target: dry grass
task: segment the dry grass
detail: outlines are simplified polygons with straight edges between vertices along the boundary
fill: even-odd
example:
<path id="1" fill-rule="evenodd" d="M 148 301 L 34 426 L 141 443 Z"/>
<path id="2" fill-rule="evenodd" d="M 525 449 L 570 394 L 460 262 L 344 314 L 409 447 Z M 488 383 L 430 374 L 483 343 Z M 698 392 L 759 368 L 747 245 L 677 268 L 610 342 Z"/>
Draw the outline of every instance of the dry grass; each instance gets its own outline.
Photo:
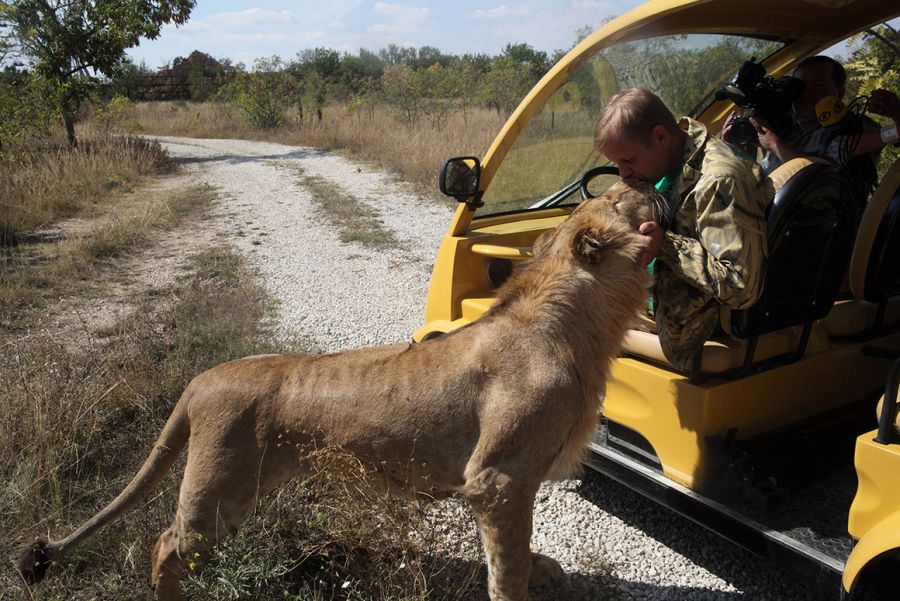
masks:
<path id="1" fill-rule="evenodd" d="M 0 387 L 6 391 L 0 403 L 0 468 L 3 480 L 0 502 L 6 533 L 0 551 L 9 558 L 34 537 L 66 534 L 121 491 L 144 458 L 189 378 L 219 362 L 245 355 L 273 351 L 265 325 L 269 302 L 237 255 L 223 247 L 194 255 L 186 279 L 156 293 L 128 317 L 101 333 L 105 338 L 79 350 L 65 349 L 50 333 L 8 338 L 2 350 L 11 359 L 0 366 Z M 425 507 L 413 501 L 401 501 L 370 489 L 367 471 L 349 455 L 327 449 L 310 478 L 287 485 L 265 500 L 234 536 L 220 542 L 209 564 L 193 572 L 185 587 L 191 599 L 358 599 L 414 601 L 466 598 L 485 579 L 480 563 L 457 566 L 442 553 L 434 529 L 425 522 Z M 0 574 L 0 599 L 152 599 L 146 585 L 151 547 L 174 513 L 181 462 L 149 499 L 114 526 L 92 539 L 52 570 L 46 582 L 28 591 L 9 570 Z"/>
<path id="2" fill-rule="evenodd" d="M 220 543 L 208 564 L 190 575 L 186 588 L 192 598 L 224 600 L 250 599 L 438 601 L 468 598 L 483 577 L 478 564 L 459 571 L 440 551 L 433 529 L 426 524 L 425 506 L 417 501 L 396 499 L 372 486 L 372 473 L 348 453 L 335 447 L 313 452 L 312 473 L 308 478 L 288 483 L 263 502 L 234 536 Z M 445 577 L 449 570 L 454 570 L 454 578 Z"/>
<path id="3" fill-rule="evenodd" d="M 440 166 L 444 160 L 453 156 L 470 155 L 482 157 L 505 120 L 492 110 L 476 108 L 450 113 L 439 124 L 424 120 L 417 125 L 409 126 L 399 122 L 390 108 L 385 107 L 352 113 L 344 105 L 327 106 L 322 123 L 307 119 L 300 123 L 273 131 L 255 129 L 244 123 L 239 111 L 226 104 L 206 103 L 160 103 L 137 103 L 124 121 L 131 132 L 192 137 L 259 139 L 345 152 L 355 158 L 395 172 L 404 180 L 431 194 L 437 194 L 437 179 Z"/>
<path id="4" fill-rule="evenodd" d="M 67 532 L 115 496 L 140 464 L 184 386 L 193 375 L 224 360 L 269 349 L 263 325 L 268 300 L 235 255 L 227 249 L 215 249 L 193 257 L 190 277 L 146 300 L 133 315 L 106 332 L 106 341 L 94 341 L 87 349 L 69 350 L 57 342 L 52 332 L 32 331 L 30 336 L 7 338 L 3 352 L 8 359 L 0 367 L 0 387 L 5 391 L 0 404 L 0 472 L 4 481 L 0 502 L 6 535 L 2 543 L 4 556 L 11 558 L 19 547 L 36 535 Z M 83 547 L 34 593 L 42 599 L 147 598 L 145 580 L 148 567 L 147 550 L 170 517 L 175 498 L 176 477 L 170 476 L 151 499 L 116 526 Z M 26 598 L 28 594 L 7 570 L 0 577 L 0 598 Z"/>
<path id="5" fill-rule="evenodd" d="M 238 255 L 225 246 L 193 255 L 184 279 L 152 286 L 127 316 L 96 331 L 84 331 L 76 345 L 48 319 L 60 306 L 83 305 L 88 310 L 126 276 L 123 265 L 147 249 L 166 231 L 183 227 L 208 213 L 216 193 L 207 186 L 174 192 L 123 194 L 146 175 L 170 166 L 158 146 L 123 137 L 91 142 L 85 136 L 79 151 L 47 148 L 19 165 L 3 165 L 3 190 L 13 190 L 25 210 L 2 209 L 7 246 L 0 246 L 0 386 L 0 507 L 5 535 L 0 550 L 10 560 L 33 538 L 65 536 L 123 489 L 147 454 L 185 385 L 195 374 L 228 359 L 275 350 L 267 328 L 272 304 Z M 346 455 L 335 454 L 312 479 L 292 483 L 264 501 L 235 536 L 221 543 L 211 563 L 191 576 L 186 588 L 193 599 L 339 599 L 410 600 L 466 598 L 484 580 L 483 566 L 447 559 L 422 506 L 366 491 L 364 471 Z M 99 534 L 52 570 L 46 582 L 29 590 L 11 569 L 0 571 L 0 599 L 153 599 L 147 585 L 150 548 L 173 515 L 181 469 L 180 463 L 149 498 L 113 527 Z M 374 217 L 361 217 L 359 200 L 310 177 L 304 181 L 348 238 L 378 245 L 397 243 Z M 79 217 L 56 226 L 55 220 L 73 214 Z"/>
<path id="6" fill-rule="evenodd" d="M 77 215 L 88 209 L 96 209 L 97 204 L 110 197 L 112 193 L 127 191 L 146 175 L 168 172 L 173 169 L 173 164 L 157 143 L 129 136 L 92 136 L 86 130 L 78 147 L 71 150 L 59 139 L 24 149 L 15 154 L 15 160 L 0 161 L 0 245 L 15 245 L 25 232 L 37 229 L 56 220 Z"/>
<path id="7" fill-rule="evenodd" d="M 369 246 L 382 247 L 397 247 L 399 243 L 391 230 L 386 228 L 377 211 L 365 204 L 350 193 L 324 178 L 306 175 L 301 168 L 295 167 L 293 169 L 299 177 L 301 183 L 310 193 L 319 210 L 339 231 L 340 240 L 345 243 L 355 241 Z"/>
<path id="8" fill-rule="evenodd" d="M 131 195 L 104 203 L 108 214 L 87 223 L 81 232 L 68 237 L 58 233 L 50 233 L 46 236 L 32 236 L 22 240 L 17 246 L 0 249 L 0 331 L 24 331 L 49 304 L 62 297 L 77 294 L 84 296 L 101 294 L 107 280 L 101 272 L 109 260 L 148 245 L 159 232 L 179 227 L 189 217 L 196 218 L 206 213 L 215 199 L 215 190 L 207 186 L 200 186 L 161 196 Z"/>

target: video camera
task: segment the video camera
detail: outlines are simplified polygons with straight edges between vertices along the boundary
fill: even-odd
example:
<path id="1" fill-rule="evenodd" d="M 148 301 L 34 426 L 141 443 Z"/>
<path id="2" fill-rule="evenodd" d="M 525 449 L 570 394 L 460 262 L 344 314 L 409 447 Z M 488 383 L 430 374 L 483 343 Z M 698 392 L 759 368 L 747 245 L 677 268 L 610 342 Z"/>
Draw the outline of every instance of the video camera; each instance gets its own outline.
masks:
<path id="1" fill-rule="evenodd" d="M 725 137 L 726 142 L 737 145 L 744 145 L 754 142 L 757 138 L 757 133 L 749 118 L 759 116 L 765 118 L 777 134 L 782 135 L 790 129 L 792 122 L 792 102 L 803 94 L 804 82 L 796 77 L 786 76 L 777 79 L 767 75 L 765 68 L 761 63 L 757 63 L 754 57 L 742 64 L 734 81 L 716 92 L 716 100 L 728 99 L 744 109 L 740 117 L 733 121 Z"/>

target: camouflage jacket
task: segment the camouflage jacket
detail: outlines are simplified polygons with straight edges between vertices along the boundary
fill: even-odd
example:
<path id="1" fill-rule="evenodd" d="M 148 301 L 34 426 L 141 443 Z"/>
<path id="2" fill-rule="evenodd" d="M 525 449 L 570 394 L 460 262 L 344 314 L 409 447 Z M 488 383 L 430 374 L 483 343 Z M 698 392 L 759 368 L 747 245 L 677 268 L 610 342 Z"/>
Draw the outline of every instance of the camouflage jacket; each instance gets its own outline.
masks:
<path id="1" fill-rule="evenodd" d="M 688 134 L 684 151 L 682 171 L 673 184 L 661 223 L 666 231 L 656 262 L 655 273 L 656 321 L 663 350 L 668 359 L 679 369 L 690 369 L 693 354 L 713 332 L 717 325 L 720 305 L 741 309 L 752 305 L 762 293 L 767 247 L 765 212 L 774 195 L 773 185 L 758 164 L 734 154 L 723 142 L 709 135 L 703 123 L 684 117 L 679 124 Z"/>

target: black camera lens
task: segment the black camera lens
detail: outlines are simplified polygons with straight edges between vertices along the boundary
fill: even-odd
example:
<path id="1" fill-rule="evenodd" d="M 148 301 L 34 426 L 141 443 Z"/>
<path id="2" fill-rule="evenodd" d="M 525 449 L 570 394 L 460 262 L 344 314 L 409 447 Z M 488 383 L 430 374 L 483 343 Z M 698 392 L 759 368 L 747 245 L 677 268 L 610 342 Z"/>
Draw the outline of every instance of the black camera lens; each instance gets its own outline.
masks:
<path id="1" fill-rule="evenodd" d="M 733 121 L 729 129 L 724 136 L 725 141 L 730 144 L 742 146 L 755 142 L 757 139 L 757 131 L 750 121 L 748 117 L 740 117 Z"/>

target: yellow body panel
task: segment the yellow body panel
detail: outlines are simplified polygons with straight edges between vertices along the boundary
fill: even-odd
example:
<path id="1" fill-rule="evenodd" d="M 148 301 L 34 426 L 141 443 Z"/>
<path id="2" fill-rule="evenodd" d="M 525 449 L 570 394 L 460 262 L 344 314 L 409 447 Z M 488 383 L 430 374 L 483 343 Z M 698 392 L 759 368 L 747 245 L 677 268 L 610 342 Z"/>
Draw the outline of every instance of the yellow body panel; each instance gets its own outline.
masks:
<path id="1" fill-rule="evenodd" d="M 521 221 L 521 215 L 500 215 L 479 221 L 479 227 L 463 235 L 445 237 L 439 249 L 430 285 L 425 314 L 425 325 L 414 333 L 413 338 L 417 343 L 433 332 L 447 332 L 468 322 L 458 321 L 462 316 L 463 299 L 491 297 L 495 288 L 487 278 L 487 265 L 490 260 L 500 258 L 515 260 L 526 258 L 534 241 L 541 233 L 555 228 L 571 211 L 559 208 L 530 212 L 528 221 Z"/>
<path id="2" fill-rule="evenodd" d="M 857 492 L 850 510 L 848 530 L 858 542 L 847 561 L 842 579 L 845 590 L 852 590 L 862 569 L 873 559 L 886 552 L 900 549 L 900 444 L 883 445 L 873 441 L 878 432 L 872 431 L 857 437 L 855 462 L 859 483 Z"/>
<path id="3" fill-rule="evenodd" d="M 775 426 L 789 424 L 869 395 L 876 395 L 890 366 L 890 360 L 865 356 L 862 344 L 843 344 L 809 355 L 798 362 L 735 380 L 719 380 L 700 385 L 690 384 L 685 377 L 636 359 L 623 358 L 614 362 L 604 407 L 605 417 L 640 433 L 651 444 L 659 459 L 666 476 L 694 490 L 702 491 L 708 487 L 722 459 L 717 443 L 723 443 L 730 429 L 736 429 L 735 439 L 740 440 L 769 431 Z M 900 349 L 900 334 L 878 340 L 878 347 Z"/>

